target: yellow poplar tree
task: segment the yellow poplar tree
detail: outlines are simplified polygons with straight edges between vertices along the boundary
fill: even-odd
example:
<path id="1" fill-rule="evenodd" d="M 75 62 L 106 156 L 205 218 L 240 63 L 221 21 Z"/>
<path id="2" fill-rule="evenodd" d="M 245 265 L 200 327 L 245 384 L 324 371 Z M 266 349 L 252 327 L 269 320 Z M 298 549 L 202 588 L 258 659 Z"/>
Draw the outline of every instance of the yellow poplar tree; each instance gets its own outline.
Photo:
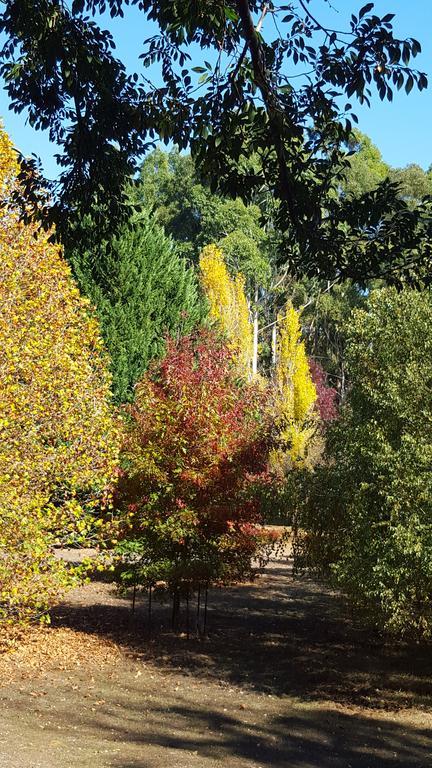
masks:
<path id="1" fill-rule="evenodd" d="M 202 284 L 209 303 L 209 310 L 210 318 L 218 323 L 222 331 L 226 335 L 230 347 L 238 359 L 241 370 L 250 378 L 251 372 L 253 346 L 253 333 L 248 304 L 245 292 L 245 279 L 241 273 L 237 273 L 234 279 L 229 274 L 222 251 L 214 245 L 204 247 L 199 260 Z"/>
<path id="2" fill-rule="evenodd" d="M 315 420 L 314 407 L 317 397 L 316 389 L 311 377 L 304 343 L 301 339 L 300 315 L 288 301 L 284 314 L 278 318 L 277 354 L 275 372 L 275 405 L 277 436 L 277 447 L 273 455 L 273 460 L 280 463 L 285 455 L 293 465 L 302 465 L 306 459 L 308 447 L 315 433 Z"/>
<path id="3" fill-rule="evenodd" d="M 67 579 L 66 568 L 53 557 L 52 544 L 72 534 L 84 534 L 93 516 L 92 510 L 106 492 L 113 477 L 117 460 L 119 435 L 110 410 L 110 384 L 97 323 L 90 315 L 88 304 L 79 294 L 59 246 L 50 242 L 51 232 L 45 232 L 38 224 L 23 224 L 12 204 L 12 192 L 18 190 L 16 154 L 8 137 L 0 125 L 0 363 L 0 619 L 8 620 L 32 616 L 47 605 Z"/>

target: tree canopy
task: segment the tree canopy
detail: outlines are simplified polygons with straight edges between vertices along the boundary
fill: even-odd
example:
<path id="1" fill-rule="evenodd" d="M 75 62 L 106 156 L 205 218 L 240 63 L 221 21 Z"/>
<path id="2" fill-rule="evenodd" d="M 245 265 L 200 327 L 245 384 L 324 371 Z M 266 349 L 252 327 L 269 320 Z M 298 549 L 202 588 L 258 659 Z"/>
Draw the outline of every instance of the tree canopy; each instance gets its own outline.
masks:
<path id="1" fill-rule="evenodd" d="M 297 550 L 300 561 L 327 575 L 380 624 L 399 632 L 407 631 L 430 635 L 432 626 L 430 599 L 432 580 L 431 473 L 432 439 L 432 419 L 430 389 L 431 375 L 432 308 L 430 291 L 380 289 L 371 293 L 365 308 L 354 310 L 350 320 L 347 359 L 351 388 L 340 420 L 331 428 L 326 463 L 306 479 L 304 503 L 300 511 Z"/>
<path id="2" fill-rule="evenodd" d="M 351 196 L 358 197 L 377 188 L 381 182 L 388 179 L 398 185 L 397 195 L 409 204 L 414 205 L 419 204 L 423 198 L 432 194 L 432 176 L 430 170 L 426 172 L 418 165 L 412 163 L 403 168 L 393 168 L 385 162 L 380 151 L 368 136 L 354 129 L 349 145 L 355 153 L 349 158 L 349 162 L 342 185 L 343 193 Z"/>
<path id="3" fill-rule="evenodd" d="M 174 242 L 164 232 L 144 211 L 122 225 L 116 235 L 105 240 L 99 236 L 94 221 L 88 222 L 88 248 L 74 247 L 67 254 L 83 293 L 89 297 L 96 309 L 106 347 L 110 355 L 113 380 L 113 392 L 116 402 L 124 402 L 132 399 L 134 386 L 152 359 L 163 354 L 167 335 L 175 336 L 189 333 L 204 317 L 204 306 L 193 269 L 177 253 Z"/>
<path id="4" fill-rule="evenodd" d="M 146 586 L 163 579 L 172 593 L 204 583 L 225 583 L 250 577 L 253 557 L 257 557 L 262 544 L 260 526 L 262 519 L 257 486 L 265 469 L 268 450 L 268 422 L 263 405 L 263 392 L 256 385 L 239 379 L 236 360 L 218 335 L 211 331 L 202 330 L 192 336 L 169 342 L 165 359 L 154 362 L 137 386 L 135 403 L 129 408 L 129 420 L 124 449 L 125 470 L 121 472 L 117 493 L 117 506 L 124 514 L 121 554 L 126 557 L 127 566 L 123 573 L 123 580 Z"/>
<path id="5" fill-rule="evenodd" d="M 0 30 L 6 36 L 0 66 L 15 111 L 28 110 L 30 124 L 49 131 L 50 139 L 60 144 L 60 193 L 53 211 L 66 227 L 64 213 L 103 202 L 102 222 L 110 224 L 118 219 L 125 180 L 133 173 L 136 159 L 159 138 L 191 149 L 201 174 L 222 191 L 248 200 L 265 186 L 275 199 L 278 226 L 282 234 L 281 258 L 294 269 L 327 276 L 344 275 L 361 281 L 377 274 L 393 279 L 428 280 L 431 227 L 428 202 L 413 209 L 397 196 L 397 188 L 387 181 L 354 201 L 334 194 L 347 163 L 346 152 L 354 118 L 350 98 L 368 104 L 374 88 L 381 99 L 392 99 L 394 89 L 426 88 L 427 77 L 409 65 L 422 48 L 416 39 L 399 40 L 393 35 L 391 12 L 379 18 L 370 2 L 352 15 L 346 30 L 332 30 L 319 20 L 312 1 L 299 0 L 286 6 L 249 0 L 185 3 L 179 0 L 74 0 L 70 7 L 59 0 L 7 0 L 0 18 Z M 96 14 L 124 15 L 130 4 L 136 5 L 146 18 L 157 24 L 159 32 L 144 43 L 142 57 L 144 72 L 130 75 L 114 54 L 115 41 L 95 21 Z M 204 56 L 199 66 L 192 66 L 191 55 L 199 46 Z M 158 68 L 161 80 L 152 76 L 153 67 Z"/>
<path id="6" fill-rule="evenodd" d="M 97 323 L 90 315 L 88 302 L 80 296 L 59 246 L 49 242 L 49 234 L 38 225 L 22 223 L 14 206 L 12 193 L 17 183 L 18 164 L 11 143 L 0 129 L 0 300 L 2 308 L 0 328 L 0 618 L 31 615 L 55 594 L 64 577 L 64 567 L 52 555 L 51 544 L 84 534 L 93 518 L 94 507 L 112 481 L 118 454 L 118 432 L 111 412 L 108 370 Z"/>
<path id="7" fill-rule="evenodd" d="M 159 148 L 148 154 L 142 164 L 138 181 L 130 190 L 131 199 L 136 204 L 144 205 L 174 239 L 182 254 L 196 262 L 203 248 L 214 242 L 221 247 L 232 272 L 241 271 L 245 276 L 249 284 L 265 280 L 269 272 L 269 260 L 273 254 L 274 248 L 271 238 L 263 227 L 261 208 L 256 204 L 245 204 L 240 197 L 231 198 L 212 192 L 209 185 L 202 183 L 193 158 L 188 154 L 180 154 L 177 147 L 167 153 Z"/>
<path id="8" fill-rule="evenodd" d="M 383 159 L 380 150 L 373 143 L 369 137 L 356 130 L 354 131 L 349 146 L 355 152 L 349 159 L 349 164 L 346 171 L 345 178 L 342 183 L 342 188 L 344 193 L 351 196 L 358 197 L 375 189 L 389 176 L 390 169 L 388 165 Z"/>

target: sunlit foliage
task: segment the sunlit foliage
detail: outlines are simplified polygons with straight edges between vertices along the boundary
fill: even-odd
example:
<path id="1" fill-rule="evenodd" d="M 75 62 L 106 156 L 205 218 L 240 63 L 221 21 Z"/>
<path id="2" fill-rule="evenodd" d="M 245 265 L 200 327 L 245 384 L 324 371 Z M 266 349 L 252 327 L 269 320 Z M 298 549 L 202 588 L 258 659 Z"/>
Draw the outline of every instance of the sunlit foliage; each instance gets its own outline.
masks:
<path id="1" fill-rule="evenodd" d="M 89 245 L 85 248 L 77 247 L 66 252 L 81 290 L 94 304 L 104 340 L 110 359 L 113 395 L 116 402 L 125 402 L 133 399 L 134 386 L 146 369 L 152 359 L 163 355 L 166 335 L 184 335 L 190 333 L 203 317 L 204 309 L 195 272 L 178 254 L 173 242 L 145 211 L 141 211 L 121 227 L 117 235 L 106 240 L 100 238 L 95 221 L 89 221 L 87 226 Z"/>
<path id="2" fill-rule="evenodd" d="M 372 292 L 365 309 L 354 311 L 350 324 L 347 354 L 348 371 L 351 382 L 350 391 L 340 419 L 330 428 L 326 463 L 306 479 L 304 497 L 299 508 L 298 563 L 328 577 L 380 626 L 395 632 L 432 635 L 431 593 L 432 589 L 432 413 L 430 388 L 432 379 L 432 306 L 430 292 L 383 290 Z"/>
<path id="3" fill-rule="evenodd" d="M 253 334 L 249 310 L 244 288 L 245 282 L 243 275 L 238 272 L 233 279 L 229 274 L 222 251 L 212 244 L 204 248 L 200 256 L 200 265 L 202 284 L 209 303 L 209 317 L 216 322 L 226 337 L 243 373 L 250 376 L 251 370 L 253 339 Z"/>
<path id="4" fill-rule="evenodd" d="M 64 568 L 52 558 L 51 543 L 69 536 L 83 535 L 88 529 L 93 508 L 111 480 L 117 455 L 117 431 L 111 417 L 109 401 L 109 380 L 97 324 L 89 315 L 87 303 L 81 299 L 59 247 L 50 243 L 49 234 L 34 224 L 26 225 L 21 222 L 10 200 L 16 188 L 17 165 L 13 148 L 4 131 L 0 130 L 0 299 L 2 310 L 0 317 L 0 618 L 32 615 L 47 604 L 65 577 Z"/>
<path id="5" fill-rule="evenodd" d="M 123 579 L 135 579 L 141 585 L 149 585 L 163 579 L 173 594 L 186 586 L 194 588 L 200 583 L 226 583 L 250 576 L 253 557 L 258 555 L 265 537 L 260 526 L 261 519 L 257 485 L 265 481 L 268 442 L 262 392 L 254 384 L 239 380 L 233 355 L 215 332 L 202 331 L 196 335 L 169 342 L 165 359 L 154 363 L 137 387 L 135 403 L 129 408 L 129 422 L 124 453 L 124 470 L 119 480 L 116 505 L 123 511 L 125 541 L 121 546 L 125 567 Z"/>
<path id="6" fill-rule="evenodd" d="M 302 340 L 299 314 L 288 301 L 283 315 L 279 316 L 277 344 L 277 355 L 275 373 L 275 421 L 277 430 L 275 459 L 287 456 L 293 465 L 301 465 L 306 460 L 308 446 L 314 434 L 316 426 L 316 414 L 314 410 L 317 394 L 311 375 L 304 342 Z"/>

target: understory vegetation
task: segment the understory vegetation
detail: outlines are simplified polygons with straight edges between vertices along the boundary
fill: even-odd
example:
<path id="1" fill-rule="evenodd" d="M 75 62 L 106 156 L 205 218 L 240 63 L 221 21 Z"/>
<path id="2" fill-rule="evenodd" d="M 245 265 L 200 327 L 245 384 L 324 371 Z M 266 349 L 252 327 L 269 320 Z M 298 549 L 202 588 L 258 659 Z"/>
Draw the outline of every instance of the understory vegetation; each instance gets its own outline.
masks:
<path id="1" fill-rule="evenodd" d="M 431 465 L 432 435 L 431 365 L 432 299 L 428 291 L 422 293 L 407 289 L 398 294 L 393 288 L 372 291 L 365 308 L 354 312 L 350 324 L 346 350 L 350 392 L 339 418 L 327 433 L 326 450 L 322 465 L 304 476 L 297 516 L 298 533 L 296 542 L 298 565 L 311 568 L 318 574 L 328 577 L 348 594 L 360 608 L 375 617 L 378 623 L 398 632 L 413 631 L 419 635 L 430 632 L 432 616 L 430 598 L 432 588 Z"/>

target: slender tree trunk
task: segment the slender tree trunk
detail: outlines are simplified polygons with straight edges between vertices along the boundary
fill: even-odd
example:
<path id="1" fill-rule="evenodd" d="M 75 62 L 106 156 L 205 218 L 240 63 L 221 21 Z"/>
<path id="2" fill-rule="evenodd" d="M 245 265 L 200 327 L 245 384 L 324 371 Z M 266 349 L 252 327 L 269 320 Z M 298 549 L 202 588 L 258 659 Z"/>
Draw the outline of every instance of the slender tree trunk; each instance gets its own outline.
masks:
<path id="1" fill-rule="evenodd" d="M 175 632 L 178 628 L 179 619 L 180 605 L 180 596 L 179 589 L 176 589 L 173 594 L 172 615 L 172 630 Z"/>
<path id="2" fill-rule="evenodd" d="M 277 325 L 276 320 L 272 326 L 272 346 L 271 344 L 272 350 L 272 370 L 274 371 L 276 366 L 277 358 Z"/>
<path id="3" fill-rule="evenodd" d="M 204 615 L 204 620 L 203 633 L 204 637 L 206 636 L 207 628 L 207 619 L 208 599 L 208 584 L 206 584 L 205 589 L 205 594 Z"/>
<path id="4" fill-rule="evenodd" d="M 346 386 L 345 377 L 345 368 L 344 363 L 342 360 L 341 369 L 340 390 L 340 395 L 341 403 L 343 403 L 345 399 Z"/>

